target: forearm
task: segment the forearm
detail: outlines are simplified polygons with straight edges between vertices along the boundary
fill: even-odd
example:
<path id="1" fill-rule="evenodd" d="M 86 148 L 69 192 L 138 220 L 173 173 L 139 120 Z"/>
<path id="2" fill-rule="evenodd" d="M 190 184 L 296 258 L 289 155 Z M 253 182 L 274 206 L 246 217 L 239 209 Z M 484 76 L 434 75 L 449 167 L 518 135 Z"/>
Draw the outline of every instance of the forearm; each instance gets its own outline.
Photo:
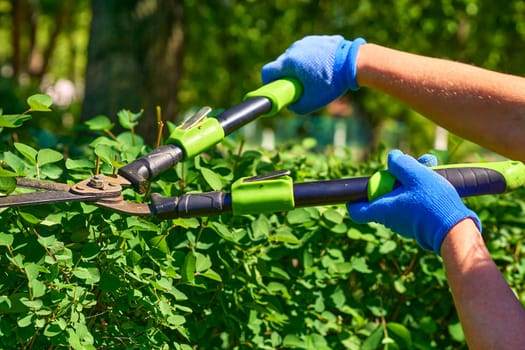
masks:
<path id="1" fill-rule="evenodd" d="M 525 150 L 521 143 L 525 136 L 525 78 L 490 71 L 461 63 L 411 54 L 372 44 L 367 44 L 360 47 L 357 64 L 357 79 L 360 86 L 373 88 L 384 92 L 400 100 L 438 124 L 463 137 L 512 159 L 525 161 Z"/>
<path id="2" fill-rule="evenodd" d="M 525 349 L 525 311 L 497 268 L 485 246 L 482 238 L 476 227 L 470 219 L 466 219 L 453 227 L 443 242 L 441 251 L 450 287 L 459 317 L 470 349 Z"/>

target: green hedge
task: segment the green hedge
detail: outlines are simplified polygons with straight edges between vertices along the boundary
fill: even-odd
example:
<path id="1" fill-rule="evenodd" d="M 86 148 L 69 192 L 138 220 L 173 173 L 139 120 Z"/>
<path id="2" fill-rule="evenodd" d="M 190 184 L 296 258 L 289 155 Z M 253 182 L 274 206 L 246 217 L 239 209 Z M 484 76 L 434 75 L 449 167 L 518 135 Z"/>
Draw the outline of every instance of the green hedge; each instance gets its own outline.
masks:
<path id="1" fill-rule="evenodd" d="M 4 209 L 0 215 L 0 346 L 5 349 L 69 348 L 74 349 L 374 349 L 457 349 L 466 348 L 440 259 L 379 225 L 356 225 L 350 221 L 344 206 L 314 207 L 267 215 L 235 217 L 227 213 L 217 217 L 165 220 L 122 215 L 86 204 L 68 203 L 46 206 Z M 289 168 L 296 182 L 369 174 L 383 167 L 377 155 L 365 163 L 354 162 L 349 156 L 335 155 L 329 150 L 322 154 L 309 151 L 314 142 L 283 145 L 276 151 L 243 150 L 243 142 L 228 140 L 208 152 L 169 171 L 154 183 L 152 191 L 171 196 L 193 191 L 226 190 L 236 178 Z M 140 137 L 128 130 L 116 136 L 109 136 L 107 120 L 99 118 L 86 125 L 101 136 L 81 145 L 85 152 L 64 160 L 52 150 L 37 150 L 31 142 L 5 146 L 1 157 L 4 170 L 22 176 L 35 176 L 73 182 L 89 177 L 94 172 L 96 155 L 103 160 L 102 171 L 112 173 L 112 167 L 129 162 L 147 151 Z M 479 197 L 469 200 L 470 207 L 480 213 L 487 241 L 495 259 L 521 300 L 525 303 L 525 260 L 520 249 L 525 223 L 523 194 L 521 190 L 508 195 Z M 143 200 L 128 189 L 125 195 L 131 200 Z"/>

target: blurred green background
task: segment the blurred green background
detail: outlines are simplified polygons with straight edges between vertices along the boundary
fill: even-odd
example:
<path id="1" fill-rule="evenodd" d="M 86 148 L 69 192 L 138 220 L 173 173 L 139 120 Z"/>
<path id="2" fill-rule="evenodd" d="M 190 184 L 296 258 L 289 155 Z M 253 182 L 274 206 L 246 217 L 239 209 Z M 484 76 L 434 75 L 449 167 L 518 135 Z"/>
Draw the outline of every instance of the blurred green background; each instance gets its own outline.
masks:
<path id="1" fill-rule="evenodd" d="M 260 86 L 260 69 L 264 63 L 274 59 L 294 41 L 308 34 L 341 34 L 350 40 L 360 35 L 368 41 L 416 53 L 447 58 L 518 75 L 524 75 L 523 50 L 525 42 L 525 1 L 459 0 L 338 1 L 284 0 L 273 1 L 195 0 L 91 0 L 0 0 L 0 106 L 6 114 L 25 110 L 25 99 L 35 92 L 45 92 L 53 97 L 55 104 L 53 115 L 37 116 L 24 128 L 53 136 L 39 138 L 47 146 L 74 135 L 80 122 L 101 114 L 115 119 L 119 109 L 144 110 L 140 133 L 146 137 L 157 134 L 156 106 L 160 106 L 164 120 L 179 122 L 196 108 L 207 105 L 217 109 L 230 107 L 239 102 L 245 93 Z M 277 141 L 314 137 L 320 149 L 327 147 L 351 147 L 354 157 L 363 158 L 379 146 L 398 147 L 417 155 L 436 147 L 436 126 L 386 95 L 365 88 L 309 117 L 297 117 L 286 111 L 278 117 L 249 125 L 242 133 L 257 147 L 271 147 Z M 449 135 L 446 144 L 453 161 L 476 158 L 492 158 L 496 156 L 453 135 Z"/>

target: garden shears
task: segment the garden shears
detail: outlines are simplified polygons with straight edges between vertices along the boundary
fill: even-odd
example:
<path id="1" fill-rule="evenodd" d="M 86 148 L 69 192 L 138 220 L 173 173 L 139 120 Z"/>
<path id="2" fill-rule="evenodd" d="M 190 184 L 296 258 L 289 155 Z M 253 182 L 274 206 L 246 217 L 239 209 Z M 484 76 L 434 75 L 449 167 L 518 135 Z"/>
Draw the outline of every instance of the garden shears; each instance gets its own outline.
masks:
<path id="1" fill-rule="evenodd" d="M 285 211 L 299 207 L 341 204 L 353 201 L 371 201 L 399 186 L 394 177 L 387 171 L 381 171 L 369 176 L 298 183 L 294 183 L 288 170 L 238 179 L 231 185 L 231 192 L 216 191 L 204 193 L 190 193 L 177 197 L 166 197 L 153 193 L 151 197 L 151 203 L 138 203 L 125 200 L 122 191 L 130 186 L 140 193 L 146 193 L 153 179 L 179 162 L 193 157 L 218 143 L 227 135 L 261 116 L 272 116 L 301 96 L 302 88 L 297 81 L 290 79 L 281 79 L 263 86 L 247 94 L 244 101 L 214 117 L 210 117 L 211 108 L 204 107 L 176 128 L 169 137 L 169 143 L 119 169 L 118 174 L 112 175 L 99 174 L 73 185 L 43 180 L 16 178 L 17 186 L 36 189 L 37 191 L 0 197 L 0 208 L 24 206 L 76 201 L 86 202 L 122 213 L 143 216 L 151 215 L 164 218 L 209 216 L 231 211 L 235 215 Z M 517 161 L 502 161 L 482 163 L 445 165 L 431 168 L 451 182 L 461 197 L 490 194 L 499 194 L 514 190 L 525 184 L 525 165 Z"/>

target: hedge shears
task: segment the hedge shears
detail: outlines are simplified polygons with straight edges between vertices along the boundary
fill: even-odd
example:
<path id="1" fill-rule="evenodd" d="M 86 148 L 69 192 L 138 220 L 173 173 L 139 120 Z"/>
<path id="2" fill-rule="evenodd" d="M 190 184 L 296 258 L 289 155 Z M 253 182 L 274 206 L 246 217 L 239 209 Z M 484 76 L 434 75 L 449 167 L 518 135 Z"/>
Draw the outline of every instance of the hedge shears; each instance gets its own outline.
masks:
<path id="1" fill-rule="evenodd" d="M 242 102 L 214 117 L 209 116 L 211 108 L 205 107 L 176 127 L 168 139 L 169 143 L 119 169 L 116 175 L 99 174 L 73 185 L 43 180 L 16 178 L 17 186 L 36 189 L 37 191 L 0 197 L 0 208 L 47 204 L 61 202 L 77 201 L 86 202 L 125 214 L 144 216 L 152 215 L 163 219 L 168 218 L 210 216 L 228 212 L 238 215 L 285 211 L 300 207 L 339 204 L 355 201 L 370 201 L 393 190 L 398 185 L 394 177 L 387 171 L 380 171 L 370 176 L 296 183 L 294 183 L 288 170 L 238 179 L 232 184 L 230 192 L 215 191 L 204 193 L 190 193 L 177 197 L 166 197 L 153 193 L 149 204 L 125 201 L 122 190 L 132 186 L 138 193 L 146 193 L 152 180 L 181 161 L 191 158 L 220 142 L 224 137 L 248 123 L 262 116 L 273 116 L 286 106 L 300 99 L 302 88 L 297 81 L 290 79 L 281 79 L 263 86 L 247 94 Z M 446 165 L 432 168 L 453 185 L 462 197 L 490 194 L 499 194 L 514 190 L 525 184 L 525 165 L 517 160 L 496 162 Z"/>

